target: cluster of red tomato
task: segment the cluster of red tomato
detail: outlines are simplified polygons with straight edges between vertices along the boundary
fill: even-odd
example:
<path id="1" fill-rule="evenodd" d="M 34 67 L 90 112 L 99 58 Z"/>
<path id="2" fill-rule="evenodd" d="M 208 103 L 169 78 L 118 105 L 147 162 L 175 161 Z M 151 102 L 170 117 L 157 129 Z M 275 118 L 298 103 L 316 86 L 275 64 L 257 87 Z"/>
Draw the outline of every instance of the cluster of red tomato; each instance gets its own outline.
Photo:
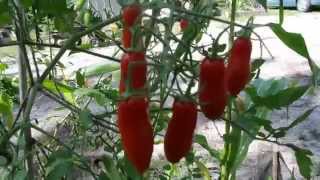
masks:
<path id="1" fill-rule="evenodd" d="M 149 166 L 153 150 L 153 130 L 150 122 L 148 110 L 148 100 L 146 96 L 147 64 L 145 57 L 145 52 L 139 51 L 132 51 L 132 27 L 139 25 L 142 8 L 135 4 L 124 7 L 122 16 L 124 27 L 122 38 L 122 42 L 127 51 L 123 56 L 121 60 L 121 77 L 119 90 L 121 95 L 125 97 L 118 105 L 118 124 L 122 142 L 125 153 L 128 159 L 135 167 L 142 174 Z M 199 101 L 201 111 L 210 119 L 216 119 L 223 115 L 227 101 L 228 95 L 236 96 L 245 86 L 249 79 L 250 69 L 251 42 L 249 38 L 243 37 L 239 37 L 235 41 L 231 50 L 228 62 L 228 66 L 226 67 L 222 58 L 217 58 L 207 57 L 200 63 Z M 188 153 L 192 145 L 192 140 L 197 118 L 197 105 L 194 101 L 183 98 L 176 98 L 173 103 L 172 112 L 173 112 L 164 140 L 164 146 L 165 154 L 168 160 L 173 163 L 177 162 Z M 183 29 L 187 28 L 188 24 L 187 20 L 183 20 L 179 23 Z M 131 92 L 129 98 L 125 93 L 129 91 Z"/>

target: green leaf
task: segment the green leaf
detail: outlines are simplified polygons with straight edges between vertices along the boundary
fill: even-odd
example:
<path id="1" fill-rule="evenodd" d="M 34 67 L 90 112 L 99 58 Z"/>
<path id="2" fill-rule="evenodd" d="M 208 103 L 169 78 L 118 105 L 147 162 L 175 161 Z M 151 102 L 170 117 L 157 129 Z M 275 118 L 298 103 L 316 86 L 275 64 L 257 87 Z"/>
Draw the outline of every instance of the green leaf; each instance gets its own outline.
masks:
<path id="1" fill-rule="evenodd" d="M 15 180 L 27 180 L 27 172 L 24 170 L 18 170 L 20 171 L 16 172 L 14 179 Z"/>
<path id="2" fill-rule="evenodd" d="M 105 173 L 106 177 L 107 177 L 111 180 L 121 180 L 123 179 L 119 173 L 113 161 L 113 159 L 107 156 L 105 156 L 103 157 L 103 161 L 106 171 L 106 175 Z"/>
<path id="3" fill-rule="evenodd" d="M 199 27 L 190 23 L 190 24 L 187 29 L 185 29 L 181 40 L 178 45 L 178 47 L 177 47 L 174 55 L 176 59 L 179 59 L 184 53 L 189 51 L 190 46 L 193 41 L 197 36 L 200 31 Z"/>
<path id="4" fill-rule="evenodd" d="M 75 10 L 79 10 L 83 8 L 84 4 L 88 1 L 86 0 L 76 0 L 75 6 Z"/>
<path id="5" fill-rule="evenodd" d="M 80 87 L 84 87 L 85 85 L 85 78 L 84 74 L 82 74 L 80 70 L 76 72 L 76 81 L 78 86 Z"/>
<path id="6" fill-rule="evenodd" d="M 81 111 L 79 115 L 79 119 L 81 127 L 85 130 L 89 129 L 92 125 L 93 124 L 92 119 L 92 118 L 91 114 L 89 110 L 85 109 L 86 110 Z"/>
<path id="7" fill-rule="evenodd" d="M 103 172 L 101 173 L 100 174 L 98 180 L 111 180 L 110 177 L 109 177 Z"/>
<path id="8" fill-rule="evenodd" d="M 273 137 L 277 138 L 281 138 L 285 136 L 288 130 L 296 126 L 302 122 L 306 120 L 313 111 L 315 108 L 316 107 L 309 109 L 302 114 L 293 121 L 290 125 L 286 127 L 282 127 L 275 129 L 274 128 Z"/>
<path id="9" fill-rule="evenodd" d="M 220 161 L 220 155 L 219 151 L 216 150 L 210 147 L 205 136 L 198 134 L 196 134 L 194 138 L 195 142 L 202 146 L 202 147 L 208 151 L 210 155 Z"/>
<path id="10" fill-rule="evenodd" d="M 104 75 L 102 74 L 108 73 L 119 70 L 121 65 L 117 64 L 111 63 L 113 64 L 108 63 L 106 64 L 102 64 L 98 65 L 90 66 L 85 69 L 84 68 L 85 76 L 88 77 L 100 75 Z"/>
<path id="11" fill-rule="evenodd" d="M 46 180 L 55 180 L 60 179 L 65 176 L 72 172 L 71 169 L 73 166 L 73 162 L 72 155 L 69 151 L 59 150 L 50 155 L 48 162 L 46 166 Z"/>
<path id="12" fill-rule="evenodd" d="M 75 91 L 74 90 L 74 95 L 77 96 L 81 97 L 86 96 L 90 97 L 95 99 L 95 100 L 99 105 L 104 106 L 108 101 L 108 100 L 103 93 L 102 94 L 99 90 L 95 89 L 84 88 L 80 88 Z"/>
<path id="13" fill-rule="evenodd" d="M 8 11 L 1 12 L 0 10 L 0 26 L 6 25 L 10 23 L 11 21 L 11 17 Z"/>
<path id="14" fill-rule="evenodd" d="M 281 130 L 285 130 L 285 131 L 290 129 L 294 127 L 300 123 L 306 120 L 314 110 L 316 108 L 312 108 L 306 111 L 297 118 L 288 126 L 284 128 L 281 128 Z"/>
<path id="15" fill-rule="evenodd" d="M 36 3 L 36 7 L 38 7 L 38 9 L 44 13 L 49 14 L 60 15 L 64 13 L 68 10 L 66 0 L 37 0 Z"/>
<path id="16" fill-rule="evenodd" d="M 259 83 L 253 83 L 253 86 L 250 87 L 246 89 L 246 92 L 250 97 L 256 106 L 264 106 L 270 109 L 280 109 L 281 107 L 285 107 L 291 104 L 305 94 L 305 93 L 309 88 L 309 86 L 296 86 L 285 88 L 284 89 L 285 84 L 280 82 L 282 81 L 280 80 L 269 80 L 265 81 L 263 80 L 259 80 L 258 79 Z"/>
<path id="17" fill-rule="evenodd" d="M 2 117 L 3 118 L 5 122 L 3 123 L 9 128 L 11 128 L 13 124 L 14 117 L 13 116 L 13 105 L 12 101 L 8 95 L 4 93 L 0 94 L 0 117 Z"/>
<path id="18" fill-rule="evenodd" d="M 301 34 L 288 32 L 283 29 L 279 24 L 270 23 L 268 25 L 271 29 L 284 44 L 285 44 L 291 49 L 302 56 L 308 59 L 310 58 L 308 50 L 304 39 Z"/>
<path id="19" fill-rule="evenodd" d="M 71 11 L 67 11 L 62 14 L 57 14 L 54 19 L 54 24 L 57 29 L 62 32 L 72 32 L 74 30 L 73 27 L 74 20 L 76 15 L 75 12 Z"/>
<path id="20" fill-rule="evenodd" d="M 9 9 L 8 4 L 8 0 L 0 0 L 0 14 L 4 12 L 8 12 Z"/>
<path id="21" fill-rule="evenodd" d="M 206 180 L 211 180 L 211 178 L 210 173 L 208 169 L 202 162 L 198 161 L 196 161 L 196 163 L 199 169 L 203 179 Z"/>
<path id="22" fill-rule="evenodd" d="M 301 174 L 304 178 L 309 179 L 311 178 L 312 167 L 313 165 L 310 156 L 312 156 L 312 152 L 311 152 L 308 150 L 302 149 L 297 147 L 293 150 L 295 150 L 295 154 L 297 162 L 299 169 L 299 170 Z"/>
<path id="23" fill-rule="evenodd" d="M 53 80 L 44 80 L 42 84 L 44 88 L 45 88 L 57 94 L 62 94 L 67 101 L 73 104 L 74 104 L 74 98 L 73 94 L 75 90 L 73 87 L 60 83 L 52 81 Z"/>
<path id="24" fill-rule="evenodd" d="M 132 163 L 128 160 L 126 156 L 125 156 L 123 160 L 124 160 L 124 169 L 126 172 L 129 178 L 127 179 L 138 180 L 142 180 L 143 178 L 138 172 Z"/>
<path id="25" fill-rule="evenodd" d="M 1 73 L 7 69 L 8 69 L 8 65 L 4 63 L 0 63 L 0 71 Z"/>
<path id="26" fill-rule="evenodd" d="M 257 117 L 255 113 L 254 115 L 247 113 L 240 115 L 239 117 L 234 123 L 238 125 L 233 125 L 234 128 L 240 128 L 236 126 L 239 126 L 249 131 L 251 135 L 246 134 L 248 133 L 243 132 L 239 141 L 240 142 L 239 147 L 237 154 L 237 157 L 235 158 L 231 168 L 231 172 L 234 172 L 241 164 L 246 157 L 248 152 L 249 146 L 252 142 L 254 140 L 251 136 L 256 136 L 261 128 L 262 127 L 271 127 L 271 121 L 270 121 L 263 119 L 265 117 Z"/>
<path id="27" fill-rule="evenodd" d="M 32 4 L 33 0 L 21 0 L 22 5 L 26 8 L 32 6 Z"/>
<path id="28" fill-rule="evenodd" d="M 264 64 L 266 60 L 262 59 L 255 59 L 251 64 L 251 72 L 253 72 L 257 70 Z"/>

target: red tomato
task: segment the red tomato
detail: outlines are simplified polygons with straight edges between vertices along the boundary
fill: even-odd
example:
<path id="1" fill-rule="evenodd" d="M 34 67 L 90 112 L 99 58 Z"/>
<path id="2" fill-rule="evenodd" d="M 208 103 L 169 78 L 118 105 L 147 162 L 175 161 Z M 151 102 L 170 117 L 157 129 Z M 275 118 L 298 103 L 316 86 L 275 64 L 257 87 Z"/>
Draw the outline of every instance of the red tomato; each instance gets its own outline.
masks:
<path id="1" fill-rule="evenodd" d="M 229 60 L 226 72 L 226 83 L 228 92 L 232 95 L 235 96 L 243 89 L 244 89 L 245 85 L 248 83 L 250 74 L 250 58 L 252 49 L 252 45 L 250 39 L 245 37 L 240 37 L 236 39 L 230 52 Z"/>
<path id="2" fill-rule="evenodd" d="M 200 106 L 202 111 L 207 118 L 211 119 L 215 119 L 221 116 L 224 112 L 225 107 L 227 103 L 227 98 L 225 82 L 225 67 L 223 59 L 214 59 L 206 58 L 201 62 L 200 69 L 199 95 Z"/>
<path id="3" fill-rule="evenodd" d="M 130 28 L 126 27 L 124 27 L 122 34 L 122 43 L 125 49 L 126 48 L 130 48 L 131 46 L 132 36 L 132 32 L 131 34 Z"/>
<path id="4" fill-rule="evenodd" d="M 197 117 L 197 105 L 190 101 L 183 101 L 175 99 L 172 110 L 173 110 L 173 114 L 168 126 L 164 141 L 164 148 L 166 157 L 170 162 L 175 163 L 177 162 L 188 153 L 192 145 L 192 141 L 194 130 L 196 125 Z"/>
<path id="5" fill-rule="evenodd" d="M 121 137 L 121 141 L 126 155 L 128 159 L 134 166 L 141 175 L 144 171 L 148 169 L 150 163 L 153 150 L 153 132 L 151 124 L 149 119 L 148 108 L 148 102 L 146 98 L 142 97 L 130 97 L 129 99 L 122 101 L 118 104 L 118 125 Z"/>
<path id="6" fill-rule="evenodd" d="M 121 95 L 126 89 L 126 80 L 130 81 L 130 85 L 132 89 L 137 90 L 141 89 L 145 87 L 147 72 L 147 67 L 144 52 L 128 52 L 123 55 L 123 56 L 121 60 L 121 77 L 119 89 Z"/>
<path id="7" fill-rule="evenodd" d="M 189 24 L 188 20 L 186 19 L 181 19 L 180 22 L 180 26 L 181 30 L 183 30 L 187 28 Z"/>
<path id="8" fill-rule="evenodd" d="M 125 26 L 130 27 L 134 25 L 139 17 L 142 11 L 141 7 L 139 6 L 141 5 L 136 4 L 133 4 L 129 5 L 124 8 L 123 7 L 122 17 L 123 21 L 125 25 Z"/>

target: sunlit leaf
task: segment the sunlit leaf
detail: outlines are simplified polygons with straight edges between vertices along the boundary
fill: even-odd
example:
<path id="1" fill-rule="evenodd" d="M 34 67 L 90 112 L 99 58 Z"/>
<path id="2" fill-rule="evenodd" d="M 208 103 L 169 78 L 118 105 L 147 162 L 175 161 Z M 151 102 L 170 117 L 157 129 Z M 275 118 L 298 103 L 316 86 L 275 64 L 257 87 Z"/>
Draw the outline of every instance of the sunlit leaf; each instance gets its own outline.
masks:
<path id="1" fill-rule="evenodd" d="M 74 102 L 74 98 L 73 94 L 75 89 L 72 87 L 61 83 L 55 82 L 51 80 L 44 80 L 42 84 L 43 86 L 44 87 L 52 92 L 53 92 L 59 95 L 63 95 L 65 99 L 69 102 L 73 104 Z"/>

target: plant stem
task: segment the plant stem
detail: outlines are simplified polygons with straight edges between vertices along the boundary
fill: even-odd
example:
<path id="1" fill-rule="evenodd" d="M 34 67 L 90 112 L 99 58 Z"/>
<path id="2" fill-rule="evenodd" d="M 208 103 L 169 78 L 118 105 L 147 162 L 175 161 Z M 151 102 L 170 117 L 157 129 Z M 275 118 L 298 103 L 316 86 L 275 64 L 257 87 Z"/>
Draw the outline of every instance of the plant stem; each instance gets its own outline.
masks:
<path id="1" fill-rule="evenodd" d="M 229 47 L 231 48 L 232 45 L 234 40 L 234 32 L 235 34 L 234 30 L 235 32 L 234 26 L 235 28 L 234 22 L 235 24 L 236 8 L 236 0 L 231 0 L 231 7 L 230 22 L 231 23 L 230 27 L 229 42 Z"/>
<path id="2" fill-rule="evenodd" d="M 15 24 L 17 40 L 19 41 L 18 52 L 18 56 L 19 80 L 19 96 L 20 104 L 22 107 L 27 94 L 28 89 L 28 85 L 27 70 L 29 74 L 29 80 L 33 85 L 33 76 L 28 58 L 27 51 L 24 43 L 26 38 L 28 37 L 28 32 L 26 27 L 25 18 L 25 13 L 20 1 L 21 0 L 13 0 L 12 2 L 15 9 L 15 20 L 14 24 Z M 35 179 L 35 171 L 33 161 L 33 156 L 32 149 L 33 143 L 32 141 L 31 128 L 26 126 L 23 130 L 25 141 L 26 142 L 24 150 L 24 155 L 26 156 L 27 166 L 27 179 Z M 30 119 L 29 116 L 30 116 L 31 108 L 28 109 L 26 108 L 22 113 L 23 120 L 25 124 L 28 124 Z M 27 107 L 29 106 L 30 102 L 27 102 Z M 33 102 L 31 106 L 32 107 Z"/>
<path id="3" fill-rule="evenodd" d="M 225 141 L 224 150 L 224 154 L 221 171 L 221 180 L 228 180 L 229 178 L 229 173 L 230 173 L 228 169 L 229 169 L 228 164 L 228 159 L 230 148 L 230 143 L 227 141 Z M 234 39 L 234 30 L 235 24 L 236 6 L 236 0 L 231 0 L 231 6 L 230 23 L 229 42 L 229 49 L 231 49 Z M 232 112 L 232 96 L 229 100 L 228 111 L 228 117 L 229 121 L 233 121 L 231 120 Z M 226 122 L 225 129 L 225 134 L 227 138 L 230 134 L 230 126 L 231 128 L 230 122 Z"/>
<path id="4" fill-rule="evenodd" d="M 28 173 L 28 179 L 34 179 L 34 172 L 33 159 L 33 155 L 32 151 L 33 141 L 31 133 L 31 129 L 28 125 L 25 129 L 24 127 L 24 134 L 26 143 L 25 148 L 25 156 L 27 157 Z M 30 91 L 30 93 L 28 97 L 29 98 L 27 102 L 25 110 L 22 115 L 25 124 L 29 124 L 30 122 L 30 115 L 34 101 L 36 97 L 37 91 L 37 86 L 33 86 Z"/>
<path id="5" fill-rule="evenodd" d="M 224 148 L 224 154 L 222 159 L 221 168 L 221 175 L 220 173 L 221 180 L 228 180 L 229 172 L 227 172 L 228 167 L 227 166 L 227 162 L 229 154 L 230 147 L 230 143 L 227 141 L 225 141 Z M 230 134 L 231 123 L 230 123 L 232 120 L 232 97 L 228 99 L 230 100 L 229 101 L 227 109 L 227 117 L 228 121 L 224 122 L 226 123 L 225 128 L 225 135 L 227 138 Z"/>

